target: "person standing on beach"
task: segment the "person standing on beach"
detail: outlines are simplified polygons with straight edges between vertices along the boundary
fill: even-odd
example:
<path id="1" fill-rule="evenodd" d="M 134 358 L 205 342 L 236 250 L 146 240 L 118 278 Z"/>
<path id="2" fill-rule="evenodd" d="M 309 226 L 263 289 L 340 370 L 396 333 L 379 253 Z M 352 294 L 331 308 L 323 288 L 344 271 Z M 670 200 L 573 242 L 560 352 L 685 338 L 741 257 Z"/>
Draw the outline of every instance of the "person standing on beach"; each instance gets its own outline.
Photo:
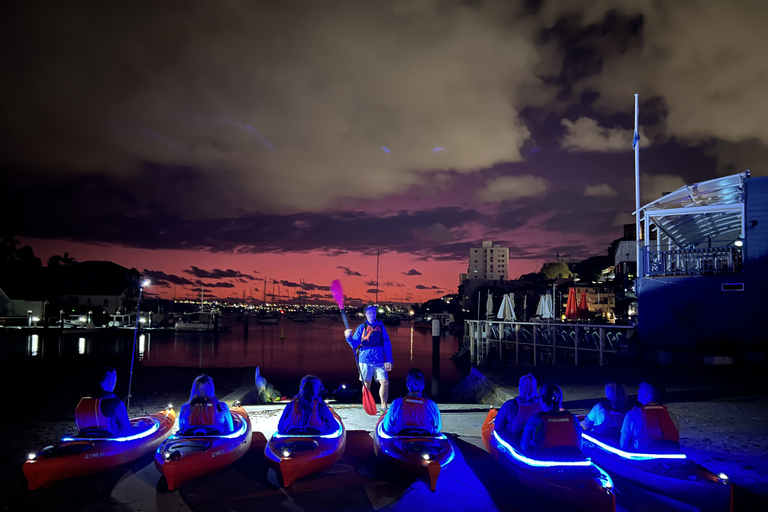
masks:
<path id="1" fill-rule="evenodd" d="M 388 409 L 387 405 L 389 384 L 388 373 L 392 369 L 393 363 L 392 349 L 389 336 L 382 322 L 376 319 L 377 311 L 375 306 L 371 305 L 365 308 L 365 322 L 359 326 L 354 332 L 350 329 L 345 330 L 345 338 L 348 344 L 354 349 L 359 349 L 359 355 L 358 360 L 361 379 L 366 388 L 370 391 L 374 375 L 380 386 L 379 394 L 381 403 L 381 412 L 386 413 Z"/>
<path id="2" fill-rule="evenodd" d="M 191 390 L 189 401 L 182 406 L 179 415 L 179 429 L 182 430 L 188 427 L 201 426 L 210 426 L 216 428 L 223 433 L 231 433 L 234 429 L 232 415 L 226 403 L 218 400 L 215 396 L 215 390 L 212 378 L 204 373 L 195 378 Z"/>
<path id="3" fill-rule="evenodd" d="M 98 377 L 98 390 L 90 397 L 83 397 L 78 404 L 75 411 L 75 420 L 77 427 L 80 432 L 86 429 L 96 429 L 108 431 L 115 435 L 122 435 L 131 433 L 133 429 L 130 422 L 125 404 L 114 393 L 118 374 L 114 368 L 109 367 L 101 371 Z"/>
<path id="4" fill-rule="evenodd" d="M 413 368 L 407 373 L 406 382 L 409 393 L 405 398 L 396 398 L 383 419 L 383 427 L 385 432 L 391 435 L 397 435 L 402 429 L 413 428 L 427 431 L 431 434 L 438 434 L 441 430 L 441 416 L 437 404 L 426 396 L 424 375 L 419 369 Z"/>

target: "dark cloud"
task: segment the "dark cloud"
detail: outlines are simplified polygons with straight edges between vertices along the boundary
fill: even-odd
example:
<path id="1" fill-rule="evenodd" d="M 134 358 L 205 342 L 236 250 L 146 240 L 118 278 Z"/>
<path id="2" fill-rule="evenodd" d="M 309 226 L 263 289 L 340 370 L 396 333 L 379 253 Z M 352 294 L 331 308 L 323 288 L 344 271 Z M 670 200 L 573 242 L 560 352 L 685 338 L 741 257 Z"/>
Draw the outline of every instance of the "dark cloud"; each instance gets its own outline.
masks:
<path id="1" fill-rule="evenodd" d="M 343 270 L 343 274 L 344 276 L 348 276 L 363 277 L 361 276 L 363 275 L 356 271 L 351 270 L 349 267 L 339 266 L 335 267 L 338 269 L 342 269 Z"/>
<path id="2" fill-rule="evenodd" d="M 412 276 L 416 276 L 423 275 L 422 273 L 414 269 L 411 269 L 405 272 L 402 272 L 403 275 Z"/>
<path id="3" fill-rule="evenodd" d="M 168 284 L 185 286 L 183 285 L 194 285 L 195 283 L 186 278 L 171 274 L 167 274 L 161 271 L 144 269 L 144 273 L 152 282 L 152 284 Z"/>
<path id="4" fill-rule="evenodd" d="M 225 270 L 215 269 L 211 271 L 207 271 L 194 266 L 189 269 L 183 271 L 185 272 L 199 278 L 226 279 L 232 278 L 243 279 L 251 281 L 256 280 L 256 278 L 250 275 L 244 274 L 238 271 L 230 269 Z"/>

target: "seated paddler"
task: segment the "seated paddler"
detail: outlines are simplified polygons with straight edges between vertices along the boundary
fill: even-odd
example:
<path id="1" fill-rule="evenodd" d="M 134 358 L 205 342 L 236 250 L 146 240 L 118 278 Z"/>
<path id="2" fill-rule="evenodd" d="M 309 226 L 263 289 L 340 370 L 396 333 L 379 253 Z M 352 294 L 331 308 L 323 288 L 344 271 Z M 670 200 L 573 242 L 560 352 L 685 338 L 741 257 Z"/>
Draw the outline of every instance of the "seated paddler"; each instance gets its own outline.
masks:
<path id="1" fill-rule="evenodd" d="M 605 383 L 604 393 L 606 399 L 594 405 L 581 424 L 585 431 L 600 436 L 609 440 L 618 441 L 624 417 L 629 407 L 629 402 L 624 384 L 619 381 L 610 381 Z"/>
<path id="2" fill-rule="evenodd" d="M 335 419 L 330 409 L 320 396 L 322 385 L 321 381 L 317 376 L 307 375 L 302 379 L 299 391 L 287 405 L 284 410 L 278 424 L 278 433 L 283 434 L 326 434 L 335 431 L 338 427 L 338 423 Z"/>
<path id="3" fill-rule="evenodd" d="M 660 401 L 661 387 L 647 382 L 642 382 L 639 386 L 637 400 L 640 404 L 626 413 L 621 429 L 620 445 L 622 449 L 644 452 L 645 451 L 675 451 L 679 449 L 679 431 L 675 421 L 665 406 L 661 405 Z"/>
<path id="4" fill-rule="evenodd" d="M 101 435 L 108 434 L 116 436 L 128 435 L 146 428 L 143 422 L 135 427 L 131 425 L 125 404 L 114 393 L 117 380 L 117 373 L 115 369 L 110 367 L 100 371 L 97 380 L 98 384 L 97 389 L 91 396 L 81 398 L 75 410 L 75 421 L 80 435 L 97 434 Z"/>
<path id="5" fill-rule="evenodd" d="M 409 371 L 406 377 L 406 385 L 409 393 L 404 397 L 395 399 L 384 416 L 382 427 L 387 434 L 397 435 L 409 430 L 411 434 L 420 431 L 430 434 L 438 434 L 441 430 L 441 416 L 437 404 L 425 395 L 425 381 L 423 373 L 419 370 L 414 368 Z"/>
<path id="6" fill-rule="evenodd" d="M 518 385 L 518 396 L 505 402 L 500 409 L 495 420 L 495 429 L 501 437 L 515 446 L 519 446 L 525 425 L 530 417 L 541 411 L 540 401 L 535 377 L 530 373 L 520 377 Z"/>
<path id="7" fill-rule="evenodd" d="M 195 378 L 192 385 L 189 401 L 182 406 L 179 415 L 179 430 L 183 431 L 191 427 L 212 428 L 221 433 L 231 433 L 234 429 L 232 415 L 226 403 L 218 400 L 215 395 L 215 390 L 212 378 L 204 373 Z"/>
<path id="8" fill-rule="evenodd" d="M 526 424 L 521 441 L 521 447 L 524 453 L 533 457 L 549 459 L 561 457 L 576 458 L 581 456 L 582 430 L 578 420 L 574 414 L 562 409 L 562 390 L 556 384 L 546 384 L 540 388 L 540 403 L 542 410 L 531 417 Z"/>

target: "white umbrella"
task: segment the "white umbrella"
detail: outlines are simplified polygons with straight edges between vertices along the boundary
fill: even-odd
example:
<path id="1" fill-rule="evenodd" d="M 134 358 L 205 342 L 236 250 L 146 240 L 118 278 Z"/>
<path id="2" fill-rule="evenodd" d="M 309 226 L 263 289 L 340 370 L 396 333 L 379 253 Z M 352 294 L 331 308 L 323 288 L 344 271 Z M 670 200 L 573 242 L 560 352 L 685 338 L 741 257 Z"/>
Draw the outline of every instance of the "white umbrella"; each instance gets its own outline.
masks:
<path id="1" fill-rule="evenodd" d="M 486 318 L 490 318 L 494 316 L 494 312 L 493 297 L 492 295 L 489 291 L 488 294 L 486 305 Z"/>
<path id="2" fill-rule="evenodd" d="M 540 300 L 537 307 L 536 315 L 542 319 L 547 319 L 552 318 L 553 314 L 552 313 L 551 296 L 548 294 L 540 296 Z"/>
<path id="3" fill-rule="evenodd" d="M 509 299 L 511 317 L 510 321 L 516 321 L 515 304 L 515 300 L 513 292 L 506 295 L 510 298 Z"/>
<path id="4" fill-rule="evenodd" d="M 515 321 L 516 319 L 514 308 L 514 300 L 511 296 L 511 294 L 504 294 L 503 297 L 501 306 L 497 315 L 497 318 L 502 319 L 505 321 Z"/>

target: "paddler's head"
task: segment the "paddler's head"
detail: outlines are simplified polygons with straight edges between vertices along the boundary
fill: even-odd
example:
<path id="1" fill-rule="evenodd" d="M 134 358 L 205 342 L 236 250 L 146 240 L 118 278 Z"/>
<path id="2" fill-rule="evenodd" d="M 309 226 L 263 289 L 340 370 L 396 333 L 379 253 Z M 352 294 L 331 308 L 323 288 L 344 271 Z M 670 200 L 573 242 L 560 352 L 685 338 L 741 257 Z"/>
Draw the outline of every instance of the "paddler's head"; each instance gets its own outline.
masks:
<path id="1" fill-rule="evenodd" d="M 372 323 L 376 320 L 377 310 L 376 306 L 370 305 L 369 306 L 365 308 L 365 312 L 364 312 L 366 319 L 368 323 Z"/>

